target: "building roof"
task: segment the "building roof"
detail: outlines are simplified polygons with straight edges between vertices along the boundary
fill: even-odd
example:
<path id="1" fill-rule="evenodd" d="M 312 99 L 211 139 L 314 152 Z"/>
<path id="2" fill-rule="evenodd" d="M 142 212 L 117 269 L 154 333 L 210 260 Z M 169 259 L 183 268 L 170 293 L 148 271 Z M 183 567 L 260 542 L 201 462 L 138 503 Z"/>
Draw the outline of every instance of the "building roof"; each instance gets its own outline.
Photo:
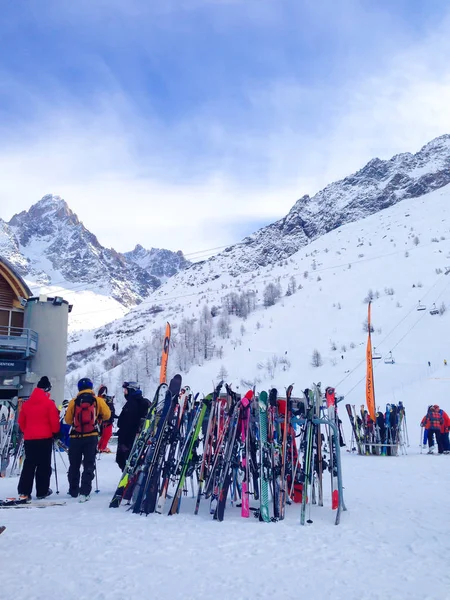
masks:
<path id="1" fill-rule="evenodd" d="M 16 295 L 18 300 L 21 298 L 28 299 L 33 294 L 23 279 L 17 272 L 11 263 L 5 258 L 0 256 L 0 273 L 6 280 Z"/>

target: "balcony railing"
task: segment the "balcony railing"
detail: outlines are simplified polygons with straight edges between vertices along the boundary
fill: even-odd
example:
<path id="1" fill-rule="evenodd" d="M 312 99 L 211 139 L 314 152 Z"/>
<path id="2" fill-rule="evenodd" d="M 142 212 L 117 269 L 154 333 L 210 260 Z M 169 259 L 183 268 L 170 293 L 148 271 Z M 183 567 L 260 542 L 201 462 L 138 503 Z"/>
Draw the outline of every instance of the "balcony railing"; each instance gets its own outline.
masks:
<path id="1" fill-rule="evenodd" d="M 0 326 L 0 353 L 13 353 L 25 357 L 33 356 L 37 351 L 38 345 L 38 333 L 28 328 L 24 328 L 4 326 Z"/>

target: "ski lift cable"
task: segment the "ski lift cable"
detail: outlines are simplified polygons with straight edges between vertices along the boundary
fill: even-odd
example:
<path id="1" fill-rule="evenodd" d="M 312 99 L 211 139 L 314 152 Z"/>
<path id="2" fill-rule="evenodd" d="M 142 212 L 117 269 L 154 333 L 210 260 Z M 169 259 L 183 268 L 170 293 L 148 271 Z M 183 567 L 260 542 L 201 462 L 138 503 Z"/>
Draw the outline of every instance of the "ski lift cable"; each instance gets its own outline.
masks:
<path id="1" fill-rule="evenodd" d="M 421 320 L 425 317 L 426 313 L 423 313 L 417 320 L 397 342 L 390 351 L 392 356 L 392 351 L 396 348 L 415 327 L 419 322 Z M 365 380 L 366 376 L 367 375 L 363 375 L 351 389 L 344 394 L 344 396 L 349 395 L 359 384 Z M 367 359 L 364 359 L 342 380 L 343 381 L 363 363 L 365 363 Z M 436 298 L 438 300 L 444 293 L 450 285 L 450 281 Z M 384 339 L 390 335 L 393 331 L 392 329 Z M 415 309 L 413 309 L 405 316 L 408 316 Z M 401 321 L 393 328 L 395 329 L 399 325 Z M 376 363 L 374 370 L 379 366 Z M 436 285 L 437 281 L 432 286 Z M 336 387 L 342 383 L 340 382 Z M 406 317 L 401 320 L 403 321 Z M 431 291 L 431 287 L 429 291 Z"/>
<path id="2" fill-rule="evenodd" d="M 393 256 L 404 252 L 404 248 L 391 252 L 377 255 L 352 261 L 348 261 L 341 263 L 324 267 L 318 267 L 313 271 L 317 273 L 334 269 L 348 268 L 348 264 L 355 265 Z M 67 291 L 93 291 L 99 288 L 96 284 L 89 284 L 83 283 L 75 284 L 72 288 L 60 287 L 55 286 L 67 283 L 66 279 L 42 285 L 38 284 L 29 284 L 30 289 L 40 289 L 44 287 L 56 287 L 52 293 Z M 408 248 L 408 252 L 417 252 L 434 244 L 430 242 L 419 246 Z M 258 283 L 264 281 L 267 276 L 262 276 L 261 279 L 256 279 L 251 283 Z M 198 251 L 198 253 L 205 252 L 222 248 L 217 246 L 216 248 L 206 249 L 202 251 Z M 184 294 L 179 296 L 173 297 L 168 299 L 172 300 L 184 297 Z M 205 292 L 201 291 L 190 295 L 199 295 Z M 241 242 L 232 245 L 239 246 L 245 245 Z M 190 256 L 197 253 L 193 252 L 183 256 Z M 104 310 L 115 310 L 114 308 Z M 95 312 L 105 312 L 103 311 L 92 311 Z M 158 292 L 158 288 L 153 293 Z M 82 313 L 86 315 L 91 313 Z M 230 245 L 222 247 L 225 248 Z"/>
<path id="3" fill-rule="evenodd" d="M 416 303 L 405 315 L 386 335 L 381 341 L 377 343 L 377 348 L 386 341 L 386 340 L 408 317 L 416 311 Z M 347 373 L 344 377 L 335 387 L 337 388 L 362 365 L 366 363 L 366 358 L 364 357 L 354 368 Z M 419 316 L 417 320 L 413 325 L 397 343 L 392 347 L 391 352 L 399 344 L 426 314 L 426 312 Z M 433 289 L 442 278 L 438 276 L 436 280 L 429 289 L 422 297 L 426 297 Z M 348 394 L 354 389 L 365 379 L 365 375 L 346 393 Z M 450 282 L 448 282 L 443 291 L 438 295 L 437 300 L 444 293 L 449 286 Z M 379 365 L 374 365 L 376 369 Z"/>

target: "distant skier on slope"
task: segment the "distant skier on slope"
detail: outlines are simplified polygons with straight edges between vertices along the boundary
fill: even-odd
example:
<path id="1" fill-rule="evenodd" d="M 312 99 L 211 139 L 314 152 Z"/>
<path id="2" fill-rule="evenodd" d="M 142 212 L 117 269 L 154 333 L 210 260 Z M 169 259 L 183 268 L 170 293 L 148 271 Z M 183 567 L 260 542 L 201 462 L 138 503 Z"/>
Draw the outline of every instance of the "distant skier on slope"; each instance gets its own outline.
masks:
<path id="1" fill-rule="evenodd" d="M 118 418 L 118 441 L 116 457 L 116 462 L 122 471 L 125 467 L 126 462 L 131 451 L 136 436 L 139 430 L 142 419 L 146 416 L 150 403 L 143 395 L 138 382 L 124 382 L 122 387 L 126 401 Z"/>
<path id="2" fill-rule="evenodd" d="M 429 454 L 434 454 L 434 438 L 436 438 L 439 454 L 443 454 L 443 443 L 441 430 L 444 423 L 444 419 L 441 413 L 438 405 L 432 405 L 428 410 L 421 422 L 421 426 L 425 427 L 428 433 Z"/>
<path id="3" fill-rule="evenodd" d="M 432 362 L 428 361 L 428 367 L 431 367 L 431 363 Z"/>

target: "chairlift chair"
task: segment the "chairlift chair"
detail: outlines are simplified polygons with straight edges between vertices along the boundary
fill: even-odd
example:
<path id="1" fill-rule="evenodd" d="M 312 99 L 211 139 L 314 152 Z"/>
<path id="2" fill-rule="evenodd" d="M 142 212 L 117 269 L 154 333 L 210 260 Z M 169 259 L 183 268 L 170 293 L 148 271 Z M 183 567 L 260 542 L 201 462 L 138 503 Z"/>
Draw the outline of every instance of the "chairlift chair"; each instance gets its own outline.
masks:
<path id="1" fill-rule="evenodd" d="M 430 312 L 430 315 L 435 315 L 439 314 L 439 310 L 436 307 L 435 303 L 434 302 L 433 307 L 429 312 Z"/>
<path id="2" fill-rule="evenodd" d="M 389 355 L 384 359 L 384 363 L 387 364 L 394 364 L 395 362 L 393 355 L 392 357 L 392 352 L 389 352 Z"/>
<path id="3" fill-rule="evenodd" d="M 426 310 L 426 306 L 421 304 L 419 300 L 419 302 L 417 307 L 417 311 L 422 311 Z"/>
<path id="4" fill-rule="evenodd" d="M 372 359 L 373 360 L 377 360 L 382 358 L 382 355 L 380 353 L 376 352 L 376 348 L 374 347 L 373 346 Z"/>

